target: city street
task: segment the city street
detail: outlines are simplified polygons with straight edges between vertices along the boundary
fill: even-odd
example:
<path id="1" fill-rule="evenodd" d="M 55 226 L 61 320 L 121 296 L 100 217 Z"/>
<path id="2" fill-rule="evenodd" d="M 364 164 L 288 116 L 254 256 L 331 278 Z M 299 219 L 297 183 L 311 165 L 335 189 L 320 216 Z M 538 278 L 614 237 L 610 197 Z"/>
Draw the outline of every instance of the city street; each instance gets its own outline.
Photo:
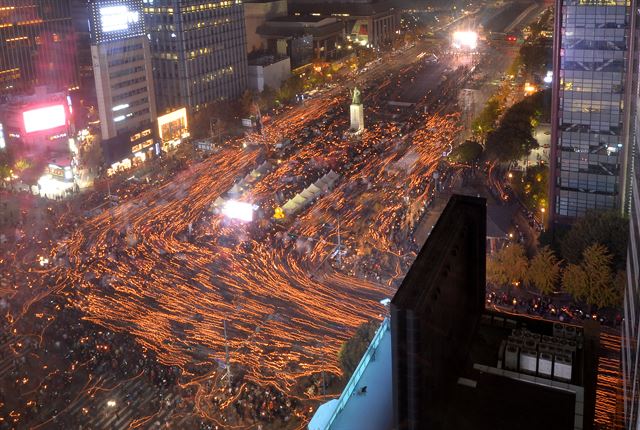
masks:
<path id="1" fill-rule="evenodd" d="M 32 230 L 19 232 L 16 243 L 2 252 L 0 267 L 12 277 L 3 280 L 2 291 L 11 290 L 10 301 L 0 301 L 9 335 L 2 341 L 10 355 L 0 357 L 0 376 L 19 390 L 19 396 L 0 392 L 0 416 L 10 417 L 13 426 L 39 428 L 138 428 L 196 428 L 202 421 L 229 428 L 299 428 L 310 418 L 310 406 L 327 397 L 320 391 L 320 374 L 341 375 L 336 354 L 357 326 L 386 312 L 379 300 L 392 296 L 422 243 L 413 239 L 418 220 L 436 215 L 427 210 L 462 167 L 448 165 L 442 160 L 463 134 L 458 94 L 478 68 L 494 77 L 503 73 L 516 52 L 513 47 L 483 48 L 481 55 L 442 55 L 443 47 L 424 40 L 401 52 L 388 53 L 353 80 L 340 82 L 265 122 L 264 131 L 230 142 L 216 153 L 158 183 L 137 182 L 112 192 L 116 197 L 86 217 L 65 209 L 61 202 Z M 274 221 L 275 210 L 332 171 L 338 179 L 298 212 Z M 255 206 L 253 221 L 246 223 L 223 216 L 212 206 L 218 198 L 228 199 L 232 196 Z M 355 84 L 362 90 L 366 130 L 360 135 L 349 133 L 349 91 Z M 239 191 L 231 189 L 266 161 L 272 166 Z M 439 62 L 427 63 L 421 55 L 438 51 Z M 74 332 L 70 336 L 57 334 L 66 327 Z M 282 150 L 276 146 L 287 139 L 291 143 Z M 478 103 L 491 92 L 486 86 Z M 26 404 L 30 414 L 17 413 Z"/>

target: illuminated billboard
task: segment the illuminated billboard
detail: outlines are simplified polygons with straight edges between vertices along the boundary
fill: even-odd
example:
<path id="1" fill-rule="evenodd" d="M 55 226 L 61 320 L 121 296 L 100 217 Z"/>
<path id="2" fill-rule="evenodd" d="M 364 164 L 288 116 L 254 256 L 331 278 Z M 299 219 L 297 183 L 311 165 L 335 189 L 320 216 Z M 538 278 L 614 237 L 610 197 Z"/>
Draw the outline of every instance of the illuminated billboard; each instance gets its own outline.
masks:
<path id="1" fill-rule="evenodd" d="M 98 43 L 120 40 L 145 34 L 144 29 L 142 10 L 142 0 L 97 0 L 90 3 L 91 12 L 90 21 L 91 37 Z"/>
<path id="2" fill-rule="evenodd" d="M 42 131 L 65 126 L 67 122 L 67 118 L 65 106 L 63 104 L 59 104 L 30 110 L 23 112 L 24 128 L 26 133 L 30 133 Z"/>
<path id="3" fill-rule="evenodd" d="M 253 220 L 253 205 L 249 203 L 232 200 L 228 200 L 224 205 L 222 209 L 222 214 L 228 218 L 235 219 L 246 222 L 249 222 Z"/>
<path id="4" fill-rule="evenodd" d="M 185 138 L 189 136 L 188 128 L 187 113 L 186 108 L 182 108 L 158 117 L 158 136 L 161 142 L 168 142 L 174 140 Z"/>
<path id="5" fill-rule="evenodd" d="M 4 149 L 6 146 L 6 142 L 4 137 L 4 133 L 3 126 L 0 122 L 0 149 Z"/>
<path id="6" fill-rule="evenodd" d="M 138 12 L 129 10 L 126 6 L 112 6 L 108 7 L 104 7 L 100 9 L 100 20 L 103 33 L 115 31 L 128 30 L 130 25 L 134 25 L 140 21 L 140 13 Z"/>

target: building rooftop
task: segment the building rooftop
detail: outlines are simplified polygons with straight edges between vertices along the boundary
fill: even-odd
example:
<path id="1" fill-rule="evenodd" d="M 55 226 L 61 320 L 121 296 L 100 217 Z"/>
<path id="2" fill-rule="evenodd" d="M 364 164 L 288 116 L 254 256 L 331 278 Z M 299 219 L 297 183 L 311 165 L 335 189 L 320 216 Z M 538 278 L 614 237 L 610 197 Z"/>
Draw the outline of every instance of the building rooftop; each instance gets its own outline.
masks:
<path id="1" fill-rule="evenodd" d="M 370 430 L 383 429 L 391 429 L 393 416 L 392 397 L 391 334 L 389 328 L 389 319 L 383 322 L 369 348 L 365 353 L 360 363 L 339 399 L 330 401 L 321 406 L 308 426 L 308 430 L 322 430 L 326 429 L 339 430 L 366 429 Z M 362 393 L 364 386 L 366 390 Z"/>
<path id="2" fill-rule="evenodd" d="M 243 2 L 245 3 L 243 4 L 251 4 L 256 3 L 261 4 L 276 3 L 285 1 L 287 0 L 247 0 Z"/>
<path id="3" fill-rule="evenodd" d="M 538 430 L 542 429 L 569 430 L 574 429 L 573 421 L 575 394 L 532 384 L 523 383 L 517 380 L 488 373 L 477 372 L 472 381 L 477 385 L 473 387 L 459 384 L 455 387 L 453 395 L 455 400 L 447 412 L 447 421 L 453 429 L 460 429 L 490 430 L 503 429 Z"/>
<path id="4" fill-rule="evenodd" d="M 371 430 L 409 429 L 458 430 L 546 429 L 563 430 L 592 429 L 595 406 L 595 378 L 599 332 L 598 324 L 588 320 L 580 327 L 512 313 L 485 310 L 485 271 L 486 201 L 482 198 L 453 195 L 391 302 L 389 335 L 384 328 L 378 331 L 338 401 L 325 404 L 308 428 L 314 430 L 364 428 Z M 389 336 L 391 352 L 386 347 Z"/>
<path id="5" fill-rule="evenodd" d="M 343 30 L 343 23 L 332 17 L 300 16 L 286 16 L 284 17 L 276 17 L 269 20 L 262 25 L 258 27 L 257 32 L 261 35 L 267 37 L 290 37 L 306 35 L 312 35 L 318 38 L 341 34 Z"/>
<path id="6" fill-rule="evenodd" d="M 495 312 L 487 312 L 482 317 L 464 368 L 452 389 L 448 409 L 441 413 L 452 428 L 463 430 L 469 429 L 486 430 L 513 428 L 525 430 L 544 429 L 571 430 L 589 428 L 583 412 L 594 409 L 589 395 L 585 394 L 584 355 L 593 353 L 586 345 L 581 328 L 517 315 L 512 315 Z M 532 348 L 538 352 L 538 359 L 528 363 L 517 353 L 515 367 L 511 369 L 505 351 L 507 346 L 514 338 L 514 333 L 525 338 L 540 339 L 538 345 Z M 567 374 L 567 366 L 562 368 L 564 379 L 555 375 L 543 376 L 542 353 L 547 342 L 551 345 L 558 345 L 557 350 L 552 350 L 548 370 L 554 374 L 555 357 L 569 355 L 571 364 Z M 565 330 L 573 336 L 573 342 L 564 337 Z M 576 348 L 573 353 L 568 353 L 562 349 Z M 532 363 L 534 370 L 522 370 Z M 524 345 L 519 352 L 527 351 Z"/>
<path id="7" fill-rule="evenodd" d="M 263 55 L 252 57 L 250 56 L 248 60 L 248 66 L 267 66 L 278 62 L 284 60 L 288 58 L 287 56 L 279 55 L 272 55 L 266 54 L 268 55 Z"/>
<path id="8" fill-rule="evenodd" d="M 571 381 L 565 382 L 497 368 L 502 342 L 507 340 L 514 330 L 525 328 L 528 332 L 553 338 L 553 323 L 523 316 L 514 316 L 488 311 L 483 316 L 468 356 L 466 367 L 451 390 L 449 407 L 441 412 L 453 430 L 491 430 L 515 428 L 526 430 L 550 429 L 559 430 L 576 430 L 589 427 L 589 416 L 583 412 L 593 410 L 593 404 L 583 385 L 583 362 L 584 352 L 581 348 L 575 355 Z M 391 339 L 388 321 L 382 324 L 378 342 L 365 353 L 359 366 L 339 399 L 333 399 L 320 407 L 308 426 L 308 430 L 348 430 L 356 428 L 365 428 L 369 430 L 391 430 L 393 426 L 393 393 Z M 363 387 L 367 387 L 365 394 L 359 394 Z"/>
<path id="9" fill-rule="evenodd" d="M 325 16 L 299 15 L 301 16 L 289 15 L 288 16 L 276 17 L 270 19 L 270 21 L 275 22 L 298 23 L 317 23 L 325 19 L 331 19 L 333 22 L 336 19 L 328 18 Z"/>
<path id="10" fill-rule="evenodd" d="M 296 0 L 289 3 L 289 10 L 294 13 L 313 14 L 318 13 L 325 16 L 329 16 L 337 14 L 344 17 L 356 18 L 360 16 L 370 16 L 388 13 L 395 8 L 395 2 L 390 0 L 372 1 L 367 0 L 347 1 L 330 1 L 320 2 L 316 0 Z"/>

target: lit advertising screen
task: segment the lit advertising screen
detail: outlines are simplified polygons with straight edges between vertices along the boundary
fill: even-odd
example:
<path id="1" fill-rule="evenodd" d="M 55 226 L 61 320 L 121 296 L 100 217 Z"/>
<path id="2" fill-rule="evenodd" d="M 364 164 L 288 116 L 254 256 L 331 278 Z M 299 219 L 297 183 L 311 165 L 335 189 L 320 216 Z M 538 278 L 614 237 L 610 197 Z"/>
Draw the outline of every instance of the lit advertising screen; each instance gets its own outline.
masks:
<path id="1" fill-rule="evenodd" d="M 144 35 L 144 28 L 142 10 L 142 0 L 97 0 L 89 4 L 91 8 L 90 25 L 92 38 L 98 43 L 126 39 L 126 38 Z"/>
<path id="2" fill-rule="evenodd" d="M 102 32 L 108 32 L 126 30 L 128 29 L 130 24 L 135 24 L 139 22 L 140 16 L 139 12 L 131 11 L 125 6 L 111 6 L 109 7 L 104 7 L 100 9 L 100 15 Z"/>
<path id="3" fill-rule="evenodd" d="M 61 104 L 29 110 L 24 112 L 23 111 L 24 128 L 26 133 L 38 132 L 60 127 L 65 126 L 67 121 L 65 106 Z"/>
<path id="4" fill-rule="evenodd" d="M 0 122 L 0 149 L 4 149 L 6 146 L 4 135 L 3 125 Z"/>
<path id="5" fill-rule="evenodd" d="M 158 117 L 158 136 L 162 142 L 166 142 L 184 137 L 188 135 L 188 130 L 187 113 L 186 108 L 182 108 L 162 116 Z"/>

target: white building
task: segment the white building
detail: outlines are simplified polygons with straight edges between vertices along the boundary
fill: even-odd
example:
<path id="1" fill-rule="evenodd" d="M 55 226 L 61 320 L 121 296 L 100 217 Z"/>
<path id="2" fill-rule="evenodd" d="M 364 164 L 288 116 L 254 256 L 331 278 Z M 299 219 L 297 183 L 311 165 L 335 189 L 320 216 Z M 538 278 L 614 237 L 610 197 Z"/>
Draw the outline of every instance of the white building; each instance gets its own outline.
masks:
<path id="1" fill-rule="evenodd" d="M 103 141 L 125 134 L 134 134 L 142 128 L 147 126 L 156 120 L 156 108 L 149 46 L 144 27 L 142 11 L 142 0 L 93 0 L 90 4 L 91 51 L 102 136 Z"/>
<path id="2" fill-rule="evenodd" d="M 289 57 L 264 56 L 253 60 L 249 60 L 248 73 L 248 85 L 250 89 L 261 92 L 267 87 L 274 89 L 278 89 L 284 81 L 291 76 L 291 65 Z"/>

